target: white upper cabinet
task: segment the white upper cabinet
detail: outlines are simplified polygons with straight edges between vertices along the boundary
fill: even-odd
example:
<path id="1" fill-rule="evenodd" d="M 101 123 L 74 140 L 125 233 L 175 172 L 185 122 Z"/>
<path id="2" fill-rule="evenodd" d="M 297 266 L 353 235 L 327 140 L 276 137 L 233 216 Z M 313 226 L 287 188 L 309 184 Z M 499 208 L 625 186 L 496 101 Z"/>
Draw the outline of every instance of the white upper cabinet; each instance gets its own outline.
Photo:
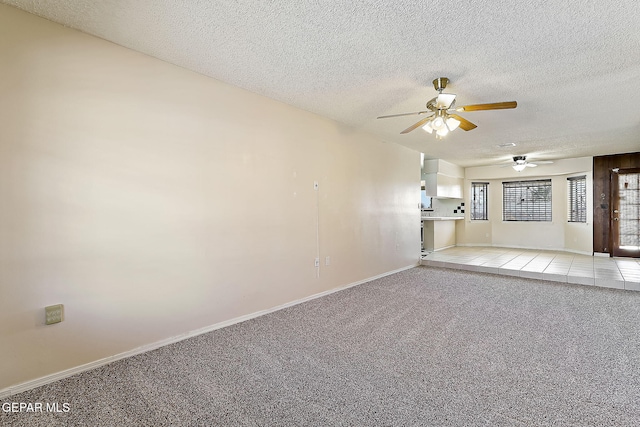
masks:
<path id="1" fill-rule="evenodd" d="M 461 199 L 463 196 L 464 170 L 462 167 L 453 164 L 440 159 L 432 159 L 430 160 L 425 160 L 423 165 L 422 178 L 425 183 L 425 191 L 427 196 L 439 198 L 456 198 Z"/>

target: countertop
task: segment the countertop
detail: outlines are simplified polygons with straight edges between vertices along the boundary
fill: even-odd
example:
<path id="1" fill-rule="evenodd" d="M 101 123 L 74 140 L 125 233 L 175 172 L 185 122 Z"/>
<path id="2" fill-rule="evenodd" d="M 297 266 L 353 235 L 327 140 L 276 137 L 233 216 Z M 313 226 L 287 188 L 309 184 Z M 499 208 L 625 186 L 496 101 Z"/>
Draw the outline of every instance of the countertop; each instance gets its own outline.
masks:
<path id="1" fill-rule="evenodd" d="M 441 221 L 442 220 L 460 220 L 465 218 L 462 216 L 444 216 L 446 217 L 440 216 L 423 216 L 422 215 L 421 220 Z"/>

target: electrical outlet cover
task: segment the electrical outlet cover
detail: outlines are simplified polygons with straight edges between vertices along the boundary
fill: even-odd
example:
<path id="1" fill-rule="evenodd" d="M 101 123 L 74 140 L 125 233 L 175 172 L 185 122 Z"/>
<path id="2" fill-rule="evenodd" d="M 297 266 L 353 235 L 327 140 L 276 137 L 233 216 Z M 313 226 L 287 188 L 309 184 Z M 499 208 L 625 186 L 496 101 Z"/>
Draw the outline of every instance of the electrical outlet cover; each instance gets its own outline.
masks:
<path id="1" fill-rule="evenodd" d="M 54 305 L 45 307 L 46 320 L 45 323 L 47 325 L 58 323 L 63 320 L 64 308 L 63 304 Z"/>

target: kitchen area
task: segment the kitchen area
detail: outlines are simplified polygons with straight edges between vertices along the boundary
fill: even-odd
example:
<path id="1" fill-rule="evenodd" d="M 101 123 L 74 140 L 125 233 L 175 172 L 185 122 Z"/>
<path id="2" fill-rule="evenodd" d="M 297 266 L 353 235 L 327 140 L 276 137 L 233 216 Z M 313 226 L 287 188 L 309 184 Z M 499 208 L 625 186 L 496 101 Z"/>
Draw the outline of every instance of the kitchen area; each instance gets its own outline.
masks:
<path id="1" fill-rule="evenodd" d="M 458 166 L 440 159 L 427 159 L 423 161 L 421 184 L 421 218 L 422 256 L 432 252 L 455 246 L 456 242 L 456 222 L 465 218 L 465 203 L 463 197 L 464 169 Z"/>

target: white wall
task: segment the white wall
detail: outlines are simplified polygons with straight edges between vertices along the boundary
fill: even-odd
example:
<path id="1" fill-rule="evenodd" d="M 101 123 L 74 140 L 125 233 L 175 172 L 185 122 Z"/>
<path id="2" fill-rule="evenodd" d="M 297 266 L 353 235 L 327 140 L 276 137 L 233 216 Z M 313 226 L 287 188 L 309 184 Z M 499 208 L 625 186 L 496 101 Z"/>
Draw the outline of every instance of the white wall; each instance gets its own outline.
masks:
<path id="1" fill-rule="evenodd" d="M 592 255 L 593 235 L 592 214 L 593 210 L 592 183 L 592 157 L 556 160 L 553 164 L 542 164 L 535 168 L 528 168 L 519 173 L 510 168 L 503 168 L 492 166 L 465 168 L 464 200 L 466 201 L 465 220 L 456 221 L 457 244 L 463 246 L 494 246 L 556 250 L 564 250 Z M 552 181 L 552 222 L 522 222 L 502 221 L 502 181 L 508 181 L 550 178 Z M 567 177 L 586 175 L 587 185 L 587 223 L 568 223 L 567 218 Z M 471 182 L 489 182 L 489 221 L 470 221 L 470 196 Z"/>
<path id="2" fill-rule="evenodd" d="M 393 144 L 384 144 L 359 131 L 41 19 L 0 4 L 0 203 L 0 343 L 0 389 L 67 369 L 214 324 L 416 264 L 419 258 L 420 154 Z M 44 306 L 59 303 L 65 304 L 66 321 L 45 327 Z M 319 270 L 313 266 L 317 255 L 323 262 Z M 319 192 L 313 190 L 314 180 L 319 182 Z"/>

